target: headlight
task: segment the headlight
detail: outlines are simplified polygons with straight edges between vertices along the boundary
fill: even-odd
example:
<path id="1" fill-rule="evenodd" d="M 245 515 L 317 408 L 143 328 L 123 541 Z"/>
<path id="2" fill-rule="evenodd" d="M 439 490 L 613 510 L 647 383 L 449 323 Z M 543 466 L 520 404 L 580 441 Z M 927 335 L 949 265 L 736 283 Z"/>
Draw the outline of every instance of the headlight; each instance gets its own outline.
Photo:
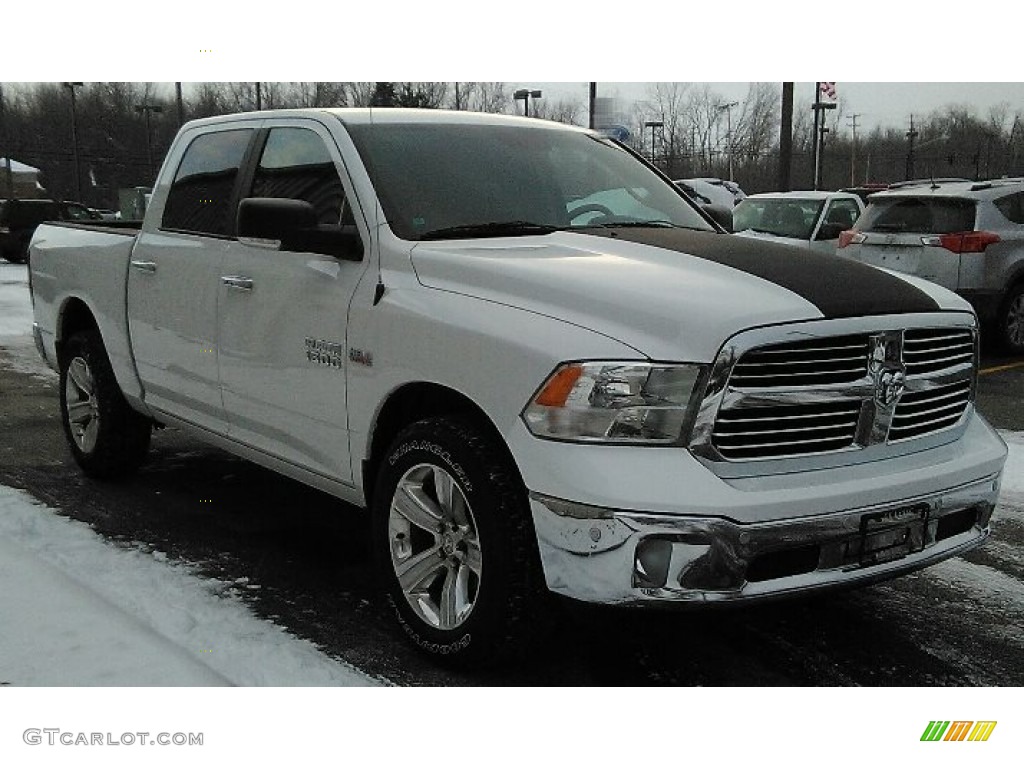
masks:
<path id="1" fill-rule="evenodd" d="M 666 365 L 626 362 L 565 363 L 547 380 L 521 415 L 529 429 L 537 437 L 596 443 L 665 445 L 677 444 L 682 440 L 691 398 L 702 368 L 696 365 Z"/>

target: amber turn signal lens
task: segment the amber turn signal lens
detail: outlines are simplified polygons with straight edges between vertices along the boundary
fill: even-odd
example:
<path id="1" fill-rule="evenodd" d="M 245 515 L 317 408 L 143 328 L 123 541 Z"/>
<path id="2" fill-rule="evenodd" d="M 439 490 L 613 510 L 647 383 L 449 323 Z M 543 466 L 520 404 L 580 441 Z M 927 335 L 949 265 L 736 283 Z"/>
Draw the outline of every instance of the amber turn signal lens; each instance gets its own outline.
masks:
<path id="1" fill-rule="evenodd" d="M 570 393 L 583 372 L 582 366 L 571 365 L 563 368 L 554 375 L 535 399 L 537 405 L 553 407 L 563 407 Z"/>

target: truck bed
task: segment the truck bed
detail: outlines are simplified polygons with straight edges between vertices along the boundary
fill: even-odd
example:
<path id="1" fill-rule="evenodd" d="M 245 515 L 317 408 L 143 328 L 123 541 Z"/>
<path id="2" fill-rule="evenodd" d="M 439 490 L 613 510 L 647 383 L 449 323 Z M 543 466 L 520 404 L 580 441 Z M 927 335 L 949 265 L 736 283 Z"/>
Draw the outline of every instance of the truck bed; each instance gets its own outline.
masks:
<path id="1" fill-rule="evenodd" d="M 125 394 L 131 398 L 142 392 L 133 365 L 129 342 L 126 312 L 127 275 L 130 257 L 140 228 L 140 222 L 100 222 L 94 223 L 56 222 L 41 225 L 35 232 L 30 247 L 30 278 L 34 299 L 34 319 L 48 363 L 56 368 L 56 344 L 61 321 L 72 302 L 84 303 L 98 323 L 117 380 Z"/>

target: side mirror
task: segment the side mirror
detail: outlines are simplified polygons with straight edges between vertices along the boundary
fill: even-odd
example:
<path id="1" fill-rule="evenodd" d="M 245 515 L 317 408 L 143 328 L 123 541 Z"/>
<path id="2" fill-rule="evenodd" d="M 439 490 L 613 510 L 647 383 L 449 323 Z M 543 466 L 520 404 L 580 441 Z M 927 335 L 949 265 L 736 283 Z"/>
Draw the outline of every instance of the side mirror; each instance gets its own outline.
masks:
<path id="1" fill-rule="evenodd" d="M 711 204 L 703 206 L 703 210 L 707 214 L 717 223 L 723 227 L 726 231 L 731 233 L 733 229 L 733 215 L 731 210 L 723 206 Z"/>
<path id="2" fill-rule="evenodd" d="M 820 226 L 817 234 L 814 240 L 822 241 L 838 239 L 841 233 L 847 229 L 848 227 L 841 224 L 825 222 Z"/>
<path id="3" fill-rule="evenodd" d="M 250 238 L 280 242 L 279 250 L 285 251 L 315 253 L 356 261 L 361 260 L 363 253 L 362 242 L 355 225 L 320 225 L 313 207 L 308 201 L 279 198 L 246 198 L 240 201 L 237 216 L 237 234 L 239 238 Z"/>

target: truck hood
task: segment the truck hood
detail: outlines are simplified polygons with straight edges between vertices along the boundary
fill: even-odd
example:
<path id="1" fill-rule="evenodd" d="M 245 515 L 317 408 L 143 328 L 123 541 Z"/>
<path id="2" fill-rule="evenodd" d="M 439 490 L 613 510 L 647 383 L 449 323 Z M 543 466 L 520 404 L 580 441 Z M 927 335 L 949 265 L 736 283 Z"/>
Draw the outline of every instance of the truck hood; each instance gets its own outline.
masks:
<path id="1" fill-rule="evenodd" d="M 766 242 L 715 233 L 663 228 L 622 228 L 561 232 L 540 236 L 418 243 L 412 250 L 412 263 L 418 279 L 425 287 L 456 292 L 542 314 L 602 333 L 634 348 L 653 360 L 710 362 L 726 338 L 750 327 L 806 320 L 964 308 L 954 295 L 842 257 L 824 256 Z"/>

